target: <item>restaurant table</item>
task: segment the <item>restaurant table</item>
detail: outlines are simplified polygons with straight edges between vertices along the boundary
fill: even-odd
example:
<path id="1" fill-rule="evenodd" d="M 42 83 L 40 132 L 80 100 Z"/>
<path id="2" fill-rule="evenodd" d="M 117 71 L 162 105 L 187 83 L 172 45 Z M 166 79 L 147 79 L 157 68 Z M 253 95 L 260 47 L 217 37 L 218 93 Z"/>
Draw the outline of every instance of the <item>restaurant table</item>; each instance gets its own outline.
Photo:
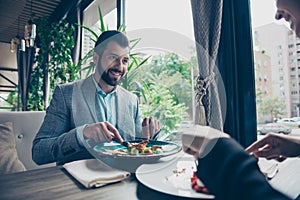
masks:
<path id="1" fill-rule="evenodd" d="M 87 189 L 67 172 L 62 166 L 55 166 L 53 167 L 44 168 L 22 172 L 0 175 L 0 200 L 20 200 L 24 199 L 28 200 L 57 199 L 83 199 L 94 200 L 92 199 L 133 200 L 137 199 L 144 200 L 151 200 L 155 199 L 164 200 L 187 200 L 192 198 L 186 198 L 163 193 L 150 189 L 139 182 L 134 174 L 122 181 L 97 188 L 93 188 Z M 299 157 L 294 159 L 289 159 L 279 164 L 279 169 L 277 174 L 270 182 L 274 187 L 294 198 L 296 198 L 300 192 L 300 161 Z M 300 196 L 296 199 L 300 200 Z"/>
<path id="2" fill-rule="evenodd" d="M 147 199 L 151 200 L 156 199 L 180 200 L 189 199 L 189 198 L 178 197 L 155 191 L 140 184 L 133 173 L 128 179 L 98 188 L 92 188 L 88 189 L 83 186 L 75 179 L 62 167 L 56 166 L 57 167 L 52 167 L 33 170 L 2 175 L 0 177 L 0 200 L 7 200 L 11 199 L 16 200 L 20 200 L 24 199 L 28 200 L 32 200 L 36 199 L 40 200 L 45 199 L 86 199 L 90 200 L 97 199 L 108 199 L 116 200 L 114 199 L 124 200 Z"/>
<path id="3" fill-rule="evenodd" d="M 178 200 L 191 199 L 171 195 L 155 191 L 139 183 L 134 174 L 132 174 L 129 178 L 119 182 L 111 184 L 98 188 L 93 188 L 87 189 L 75 179 L 61 166 L 52 167 L 39 169 L 2 175 L 0 177 L 0 200 L 7 200 L 11 199 L 16 200 L 28 199 L 32 200 L 36 199 L 40 200 L 45 199 L 86 199 L 90 200 L 97 199 L 109 199 L 136 200 L 134 199 L 148 200 L 159 199 Z M 287 167 L 287 170 L 280 169 L 278 173 L 271 183 L 281 187 L 286 186 L 285 188 L 280 188 L 289 191 L 300 191 L 299 184 L 299 169 L 299 160 L 297 159 L 292 161 L 290 160 L 285 163 L 281 163 L 282 167 Z M 276 184 L 280 179 L 289 180 L 287 184 Z"/>

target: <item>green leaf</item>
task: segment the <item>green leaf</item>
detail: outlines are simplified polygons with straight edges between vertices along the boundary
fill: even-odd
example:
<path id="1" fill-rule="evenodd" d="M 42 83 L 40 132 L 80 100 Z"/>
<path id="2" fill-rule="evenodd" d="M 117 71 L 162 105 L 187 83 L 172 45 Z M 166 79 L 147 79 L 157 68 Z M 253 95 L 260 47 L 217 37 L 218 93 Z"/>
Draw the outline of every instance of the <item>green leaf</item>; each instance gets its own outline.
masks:
<path id="1" fill-rule="evenodd" d="M 142 61 L 137 65 L 137 68 L 141 67 L 141 66 L 147 62 L 151 57 L 151 55 L 149 56 Z"/>
<path id="2" fill-rule="evenodd" d="M 134 39 L 130 40 L 130 43 L 133 43 L 130 48 L 131 49 L 129 50 L 134 49 L 135 46 L 140 42 L 141 38 L 136 38 L 138 39 Z"/>
<path id="3" fill-rule="evenodd" d="M 126 25 L 122 24 L 122 26 L 121 24 L 117 30 L 121 32 L 125 32 L 126 28 Z"/>
<path id="4" fill-rule="evenodd" d="M 98 6 L 98 11 L 100 23 L 100 28 L 101 32 L 103 32 L 109 29 L 104 27 L 106 26 L 105 25 L 101 10 L 100 6 Z"/>
<path id="5" fill-rule="evenodd" d="M 92 39 L 95 43 L 96 41 L 98 37 L 97 33 L 90 28 L 83 25 L 77 24 L 79 26 L 83 28 L 84 29 L 88 30 L 96 39 L 96 40 L 91 38 L 89 39 Z"/>

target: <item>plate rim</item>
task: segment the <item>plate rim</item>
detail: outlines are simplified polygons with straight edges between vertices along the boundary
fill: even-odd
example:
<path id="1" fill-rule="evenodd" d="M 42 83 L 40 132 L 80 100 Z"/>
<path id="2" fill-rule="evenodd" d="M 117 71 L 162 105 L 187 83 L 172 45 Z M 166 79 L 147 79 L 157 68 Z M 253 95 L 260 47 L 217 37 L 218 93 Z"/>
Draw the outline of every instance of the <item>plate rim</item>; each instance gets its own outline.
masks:
<path id="1" fill-rule="evenodd" d="M 181 197 L 196 199 L 215 199 L 215 196 L 212 194 L 199 193 L 204 196 L 202 197 L 183 195 L 185 194 L 176 194 L 173 192 L 164 190 L 160 188 L 156 185 L 153 186 L 148 184 L 143 178 L 141 178 L 143 173 L 141 173 L 142 168 L 148 165 L 154 165 L 152 164 L 141 164 L 136 170 L 135 175 L 138 181 L 145 186 L 154 190 L 160 192 L 171 195 Z M 165 163 L 156 163 L 157 165 L 164 164 L 169 166 L 169 163 L 168 165 L 166 161 Z M 152 177 L 157 177 L 159 176 L 155 176 L 155 173 L 151 172 Z M 162 169 L 165 170 L 169 168 L 167 167 L 165 168 Z M 192 187 L 191 190 L 192 191 L 193 191 Z M 178 162 L 177 160 L 176 164 Z M 197 194 L 196 191 L 195 193 Z"/>

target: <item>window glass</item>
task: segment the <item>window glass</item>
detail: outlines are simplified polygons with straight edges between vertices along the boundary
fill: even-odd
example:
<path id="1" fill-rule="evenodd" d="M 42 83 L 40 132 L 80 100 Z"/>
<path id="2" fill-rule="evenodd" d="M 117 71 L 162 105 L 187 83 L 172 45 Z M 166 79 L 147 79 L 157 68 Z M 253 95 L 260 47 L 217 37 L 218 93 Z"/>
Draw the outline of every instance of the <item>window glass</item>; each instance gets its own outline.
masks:
<path id="1" fill-rule="evenodd" d="M 141 39 L 132 51 L 138 53 L 142 53 L 144 59 L 150 56 L 149 60 L 140 68 L 139 72 L 134 79 L 140 83 L 144 82 L 151 86 L 151 91 L 148 92 L 147 100 L 141 98 L 142 107 L 142 112 L 148 114 L 159 117 L 162 124 L 173 123 L 170 117 L 171 112 L 174 117 L 176 127 L 169 126 L 166 131 L 174 132 L 178 127 L 190 125 L 194 118 L 194 97 L 193 82 L 198 73 L 195 55 L 195 48 L 192 15 L 190 1 L 182 0 L 151 0 L 128 0 L 126 3 L 126 32 L 130 39 Z M 156 101 L 160 98 L 160 102 Z M 148 105 L 153 104 L 153 106 Z"/>
<path id="2" fill-rule="evenodd" d="M 266 68 L 255 68 L 256 83 L 257 113 L 258 128 L 271 122 L 275 122 L 278 118 L 285 118 L 289 119 L 300 115 L 299 111 L 300 101 L 299 91 L 300 75 L 300 62 L 298 58 L 300 50 L 299 45 L 299 39 L 290 28 L 289 24 L 284 19 L 280 20 L 275 20 L 276 4 L 272 1 L 251 0 L 252 21 L 253 41 L 255 47 L 254 62 L 260 62 L 263 57 L 266 61 Z M 260 76 L 267 77 L 265 84 L 267 92 L 262 93 L 260 89 L 262 82 L 258 80 Z M 297 126 L 293 126 L 291 135 L 300 135 L 300 130 Z M 261 52 L 265 52 L 266 56 L 264 58 Z"/>
<path id="3" fill-rule="evenodd" d="M 83 25 L 88 28 L 89 28 L 94 31 L 97 35 L 100 35 L 101 31 L 100 30 L 100 20 L 99 15 L 98 8 L 100 8 L 105 24 L 108 28 L 109 29 L 116 29 L 117 16 L 117 12 L 116 5 L 115 1 L 104 1 L 96 0 L 87 7 L 83 12 Z M 86 29 L 82 29 L 82 53 L 81 57 L 83 57 L 94 47 L 94 43 L 95 43 L 92 39 L 96 40 L 95 39 L 91 32 Z M 90 58 L 86 65 L 91 61 L 91 58 Z"/>

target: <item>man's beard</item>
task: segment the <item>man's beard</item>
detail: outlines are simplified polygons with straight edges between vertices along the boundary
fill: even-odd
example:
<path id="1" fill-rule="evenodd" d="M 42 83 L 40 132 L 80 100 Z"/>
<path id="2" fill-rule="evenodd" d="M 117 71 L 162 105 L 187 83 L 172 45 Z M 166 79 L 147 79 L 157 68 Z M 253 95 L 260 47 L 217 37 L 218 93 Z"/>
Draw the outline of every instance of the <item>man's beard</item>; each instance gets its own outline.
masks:
<path id="1" fill-rule="evenodd" d="M 118 80 L 114 78 L 112 78 L 109 76 L 109 72 L 114 69 L 109 69 L 108 72 L 104 71 L 102 72 L 101 79 L 105 81 L 108 85 L 113 86 L 115 86 L 119 84 L 122 80 L 124 75 L 124 73 L 122 73 L 122 75 L 120 79 Z"/>

